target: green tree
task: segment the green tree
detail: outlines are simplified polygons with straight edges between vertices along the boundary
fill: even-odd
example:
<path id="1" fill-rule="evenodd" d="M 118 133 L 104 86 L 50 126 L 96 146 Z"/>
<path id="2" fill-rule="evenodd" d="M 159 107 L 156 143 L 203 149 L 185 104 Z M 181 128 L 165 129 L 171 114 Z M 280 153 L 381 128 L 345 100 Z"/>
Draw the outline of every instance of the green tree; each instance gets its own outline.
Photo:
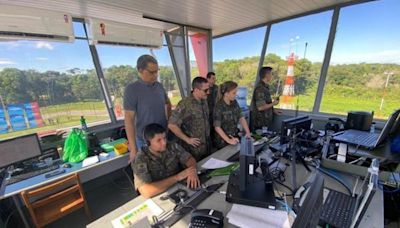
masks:
<path id="1" fill-rule="evenodd" d="M 29 93 L 28 93 L 26 89 L 28 85 L 26 78 L 23 71 L 13 68 L 4 68 L 0 73 L 0 93 L 5 103 L 26 103 L 31 101 L 31 97 Z"/>
<path id="2" fill-rule="evenodd" d="M 123 65 L 115 66 L 115 65 L 105 69 L 105 76 L 107 83 L 109 89 L 111 94 L 118 98 L 123 96 L 124 89 L 129 82 L 134 81 L 135 81 L 139 78 L 138 73 L 136 69 L 129 65 Z"/>

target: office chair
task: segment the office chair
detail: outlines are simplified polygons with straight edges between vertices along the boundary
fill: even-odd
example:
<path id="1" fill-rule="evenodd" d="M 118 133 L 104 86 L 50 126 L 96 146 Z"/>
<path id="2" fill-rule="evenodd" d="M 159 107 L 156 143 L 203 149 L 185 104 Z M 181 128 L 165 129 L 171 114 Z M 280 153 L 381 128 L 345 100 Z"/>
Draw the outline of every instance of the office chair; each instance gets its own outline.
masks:
<path id="1" fill-rule="evenodd" d="M 80 182 L 78 173 L 75 173 L 64 178 L 39 187 L 21 192 L 22 198 L 32 218 L 33 222 L 36 227 L 42 227 L 74 211 L 83 207 L 88 218 L 91 219 L 91 214 L 87 204 L 83 190 Z"/>
<path id="2" fill-rule="evenodd" d="M 133 171 L 130 163 L 129 165 L 128 165 L 124 168 L 122 170 L 124 174 L 127 178 L 133 189 L 133 190 L 137 191 L 135 190 L 134 179 Z"/>

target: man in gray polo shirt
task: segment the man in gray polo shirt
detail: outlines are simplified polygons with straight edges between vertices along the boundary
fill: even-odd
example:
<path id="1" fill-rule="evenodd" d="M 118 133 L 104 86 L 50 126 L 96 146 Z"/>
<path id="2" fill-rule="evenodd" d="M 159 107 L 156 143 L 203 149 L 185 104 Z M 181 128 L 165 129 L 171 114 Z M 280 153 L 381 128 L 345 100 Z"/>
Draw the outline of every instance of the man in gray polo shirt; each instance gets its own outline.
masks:
<path id="1" fill-rule="evenodd" d="M 130 155 L 130 162 L 134 160 L 138 150 L 144 145 L 143 132 L 143 128 L 147 125 L 153 123 L 157 123 L 166 128 L 167 128 L 167 121 L 169 113 L 171 113 L 171 108 L 170 101 L 162 84 L 157 81 L 159 70 L 157 60 L 153 57 L 149 55 L 141 55 L 137 61 L 137 69 L 140 77 L 138 80 L 127 85 L 124 92 L 124 99 L 125 127 L 129 143 Z"/>

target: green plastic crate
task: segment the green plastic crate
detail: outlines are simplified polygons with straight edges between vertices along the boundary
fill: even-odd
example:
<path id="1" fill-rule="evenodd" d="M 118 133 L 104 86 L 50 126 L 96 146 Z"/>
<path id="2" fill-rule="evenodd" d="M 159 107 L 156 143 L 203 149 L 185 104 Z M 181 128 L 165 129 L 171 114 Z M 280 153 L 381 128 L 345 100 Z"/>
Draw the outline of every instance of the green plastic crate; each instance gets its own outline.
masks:
<path id="1" fill-rule="evenodd" d="M 111 142 L 103 144 L 101 144 L 101 148 L 105 150 L 106 152 L 110 152 L 113 151 L 115 145 L 127 142 L 127 139 L 123 138 L 117 140 L 115 140 Z"/>

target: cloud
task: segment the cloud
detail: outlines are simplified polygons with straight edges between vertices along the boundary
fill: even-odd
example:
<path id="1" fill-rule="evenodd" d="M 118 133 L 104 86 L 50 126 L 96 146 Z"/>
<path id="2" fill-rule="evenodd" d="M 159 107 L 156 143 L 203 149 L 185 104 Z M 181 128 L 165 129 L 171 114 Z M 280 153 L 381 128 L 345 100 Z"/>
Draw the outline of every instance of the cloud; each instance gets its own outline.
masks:
<path id="1" fill-rule="evenodd" d="M 45 48 L 49 50 L 53 50 L 54 48 L 55 47 L 48 42 L 40 41 L 36 43 L 36 48 L 38 49 Z"/>
<path id="2" fill-rule="evenodd" d="M 377 52 L 359 53 L 349 54 L 351 53 L 342 53 L 339 55 L 334 56 L 335 60 L 332 61 L 333 64 L 354 63 L 359 63 L 363 62 L 368 63 L 400 63 L 400 58 L 399 60 L 400 53 L 400 49 L 395 49 L 393 50 L 385 50 Z"/>
<path id="3" fill-rule="evenodd" d="M 0 46 L 4 46 L 6 49 L 7 50 L 11 50 L 20 46 L 20 43 L 16 41 L 4 41 L 0 39 L 1 43 L 0 41 Z"/>
<path id="4" fill-rule="evenodd" d="M 38 61 L 46 61 L 49 59 L 45 57 L 36 57 L 35 59 Z"/>
<path id="5" fill-rule="evenodd" d="M 0 65 L 14 65 L 18 63 L 5 59 L 0 59 Z"/>

